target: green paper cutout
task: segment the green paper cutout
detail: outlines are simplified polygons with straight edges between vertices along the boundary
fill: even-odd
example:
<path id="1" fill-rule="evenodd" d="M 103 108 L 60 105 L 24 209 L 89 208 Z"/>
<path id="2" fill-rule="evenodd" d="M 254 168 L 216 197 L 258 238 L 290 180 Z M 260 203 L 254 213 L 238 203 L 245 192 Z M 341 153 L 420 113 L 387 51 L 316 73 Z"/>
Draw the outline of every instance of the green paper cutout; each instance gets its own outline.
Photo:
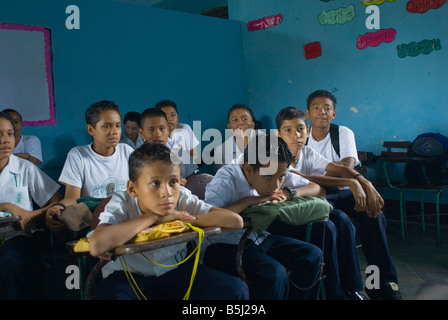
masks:
<path id="1" fill-rule="evenodd" d="M 403 57 L 409 56 L 414 57 L 420 54 L 429 55 L 432 51 L 441 49 L 440 39 L 437 38 L 432 40 L 423 40 L 417 43 L 413 41 L 408 44 L 402 44 L 397 46 L 397 53 L 400 58 L 405 58 Z"/>
<path id="2" fill-rule="evenodd" d="M 341 8 L 333 10 L 327 11 L 323 11 L 319 14 L 318 19 L 319 22 L 322 26 L 328 24 L 332 25 L 337 24 L 344 24 L 344 23 L 352 21 L 356 14 L 354 5 L 350 5 L 346 8 Z"/>

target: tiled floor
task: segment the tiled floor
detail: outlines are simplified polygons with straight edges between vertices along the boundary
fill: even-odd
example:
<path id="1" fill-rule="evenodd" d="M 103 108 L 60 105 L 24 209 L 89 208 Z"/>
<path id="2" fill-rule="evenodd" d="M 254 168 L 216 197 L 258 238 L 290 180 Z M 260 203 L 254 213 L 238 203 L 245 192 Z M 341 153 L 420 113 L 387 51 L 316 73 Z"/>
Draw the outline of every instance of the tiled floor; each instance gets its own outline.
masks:
<path id="1" fill-rule="evenodd" d="M 387 228 L 389 247 L 395 265 L 398 273 L 400 290 L 404 299 L 407 300 L 423 299 L 427 297 L 434 299 L 437 297 L 444 299 L 448 299 L 445 288 L 440 288 L 440 285 L 447 286 L 448 274 L 448 226 L 442 226 L 441 233 L 441 242 L 437 243 L 435 226 L 427 223 L 425 232 L 422 231 L 420 223 L 410 221 L 407 225 L 405 240 L 401 239 L 400 224 L 398 220 L 389 220 Z M 361 249 L 359 247 L 359 255 L 362 273 L 365 276 L 366 263 Z M 435 296 L 423 295 L 423 291 L 418 291 L 423 288 L 430 289 L 431 294 L 440 289 Z M 433 286 L 437 284 L 437 288 Z"/>
<path id="2" fill-rule="evenodd" d="M 418 292 L 422 287 L 438 284 L 443 284 L 448 288 L 448 284 L 444 283 L 448 278 L 448 225 L 442 226 L 441 239 L 441 243 L 436 243 L 436 235 L 435 226 L 428 224 L 426 232 L 422 232 L 420 224 L 416 222 L 412 222 L 408 223 L 407 231 L 405 240 L 401 239 L 399 220 L 388 220 L 388 227 L 387 227 L 389 247 L 399 276 L 399 284 L 404 300 L 422 299 L 424 296 L 418 296 Z M 65 273 L 65 268 L 71 264 L 76 264 L 76 260 L 67 255 L 61 255 L 58 259 L 58 268 L 54 269 L 56 292 L 56 298 L 63 300 L 72 300 L 80 298 L 79 289 L 68 290 L 65 286 L 65 281 L 69 275 Z M 365 275 L 366 262 L 361 248 L 358 248 L 360 261 L 361 273 Z M 437 297 L 448 299 L 448 292 L 443 297 L 440 292 Z M 48 290 L 48 298 L 53 299 L 52 292 Z M 432 295 L 430 299 L 436 299 Z"/>

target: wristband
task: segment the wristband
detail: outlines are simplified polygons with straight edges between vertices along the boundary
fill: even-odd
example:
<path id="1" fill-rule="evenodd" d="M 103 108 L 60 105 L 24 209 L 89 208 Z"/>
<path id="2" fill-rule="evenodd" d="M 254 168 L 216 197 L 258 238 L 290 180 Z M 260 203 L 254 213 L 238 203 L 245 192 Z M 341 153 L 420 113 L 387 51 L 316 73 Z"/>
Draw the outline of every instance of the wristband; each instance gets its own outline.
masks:
<path id="1" fill-rule="evenodd" d="M 66 209 L 66 205 L 65 205 L 62 203 L 58 203 L 60 202 L 56 203 L 51 207 L 53 207 L 57 205 L 62 206 L 64 210 Z"/>
<path id="2" fill-rule="evenodd" d="M 359 176 L 364 176 L 360 173 L 357 174 L 352 178 L 355 179 Z"/>

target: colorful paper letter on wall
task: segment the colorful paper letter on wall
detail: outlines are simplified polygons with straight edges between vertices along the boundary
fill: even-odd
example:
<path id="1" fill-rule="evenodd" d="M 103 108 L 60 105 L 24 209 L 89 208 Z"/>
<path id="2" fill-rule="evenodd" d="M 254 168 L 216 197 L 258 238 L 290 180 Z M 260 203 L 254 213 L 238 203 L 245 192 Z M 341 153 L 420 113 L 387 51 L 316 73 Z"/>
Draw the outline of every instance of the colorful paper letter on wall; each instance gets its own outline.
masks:
<path id="1" fill-rule="evenodd" d="M 409 0 L 406 6 L 407 11 L 411 12 L 412 13 L 424 13 L 430 9 L 437 9 L 447 2 L 447 0 Z"/>
<path id="2" fill-rule="evenodd" d="M 269 27 L 272 27 L 281 23 L 282 19 L 281 14 L 278 14 L 274 16 L 264 17 L 264 18 L 248 22 L 247 26 L 249 31 L 252 31 L 261 29 L 265 29 Z"/>
<path id="3" fill-rule="evenodd" d="M 374 5 L 379 5 L 383 4 L 386 0 L 372 0 L 370 1 L 363 1 L 362 4 L 367 6 Z M 394 0 L 388 0 L 386 1 L 392 2 L 396 0 Z"/>
<path id="4" fill-rule="evenodd" d="M 396 33 L 396 31 L 392 28 L 388 29 L 382 29 L 372 33 L 367 33 L 363 35 L 358 36 L 357 39 L 357 45 L 356 43 L 357 48 L 362 50 L 363 49 L 367 48 L 369 46 L 378 46 L 380 43 L 385 42 L 389 43 L 390 42 L 394 40 Z"/>
<path id="5" fill-rule="evenodd" d="M 305 45 L 304 46 L 304 54 L 306 59 L 310 59 L 319 57 L 322 53 L 321 47 L 321 43 L 319 42 L 312 42 L 314 43 L 309 43 Z"/>
<path id="6" fill-rule="evenodd" d="M 414 57 L 420 54 L 428 55 L 430 53 L 435 50 L 440 50 L 441 46 L 440 39 L 437 38 L 432 40 L 423 40 L 417 43 L 415 42 L 411 42 L 408 44 L 402 44 L 397 46 L 397 53 L 400 58 L 403 58 L 407 56 L 411 56 Z"/>
<path id="7" fill-rule="evenodd" d="M 319 14 L 318 19 L 319 23 L 322 25 L 331 24 L 329 25 L 339 24 L 343 24 L 352 20 L 355 16 L 355 12 L 354 5 L 350 5 L 346 8 L 341 8 L 334 10 L 327 11 L 323 11 Z"/>

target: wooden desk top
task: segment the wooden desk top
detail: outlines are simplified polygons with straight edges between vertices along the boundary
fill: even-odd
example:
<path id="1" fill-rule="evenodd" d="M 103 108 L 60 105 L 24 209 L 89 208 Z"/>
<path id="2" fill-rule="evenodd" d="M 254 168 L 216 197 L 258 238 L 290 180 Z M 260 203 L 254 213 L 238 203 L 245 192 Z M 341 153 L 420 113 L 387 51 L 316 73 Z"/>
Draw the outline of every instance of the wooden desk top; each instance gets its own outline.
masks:
<path id="1" fill-rule="evenodd" d="M 194 231 L 190 231 L 182 233 L 171 235 L 170 237 L 158 239 L 140 243 L 127 244 L 119 246 L 114 250 L 114 254 L 118 256 L 122 255 L 133 254 L 161 248 L 173 245 L 187 242 L 198 239 L 198 233 Z M 208 236 L 217 234 L 221 233 L 221 228 L 217 227 L 211 227 L 207 228 L 204 228 L 204 236 Z"/>
<path id="2" fill-rule="evenodd" d="M 416 157 L 398 156 L 379 156 L 375 159 L 389 162 L 402 163 L 406 163 L 414 161 L 425 161 L 426 159 L 427 158 L 420 157 Z"/>
<path id="3" fill-rule="evenodd" d="M 11 217 L 4 217 L 0 218 L 0 227 L 3 227 L 9 225 L 11 223 L 16 222 L 20 220 L 21 220 L 21 216 L 13 216 Z"/>
<path id="4" fill-rule="evenodd" d="M 178 234 L 174 234 L 169 237 L 154 240 L 138 243 L 126 244 L 116 247 L 111 253 L 107 254 L 101 255 L 101 259 L 109 260 L 112 255 L 117 256 L 132 254 L 153 250 L 169 246 L 187 242 L 198 239 L 198 234 L 195 230 L 182 233 Z M 218 234 L 222 232 L 221 227 L 209 227 L 204 229 L 204 236 L 209 236 Z M 76 255 L 83 255 L 90 254 L 87 252 L 82 252 L 78 253 L 73 251 L 74 248 L 78 240 L 74 240 L 67 243 L 66 248 L 72 253 Z"/>

